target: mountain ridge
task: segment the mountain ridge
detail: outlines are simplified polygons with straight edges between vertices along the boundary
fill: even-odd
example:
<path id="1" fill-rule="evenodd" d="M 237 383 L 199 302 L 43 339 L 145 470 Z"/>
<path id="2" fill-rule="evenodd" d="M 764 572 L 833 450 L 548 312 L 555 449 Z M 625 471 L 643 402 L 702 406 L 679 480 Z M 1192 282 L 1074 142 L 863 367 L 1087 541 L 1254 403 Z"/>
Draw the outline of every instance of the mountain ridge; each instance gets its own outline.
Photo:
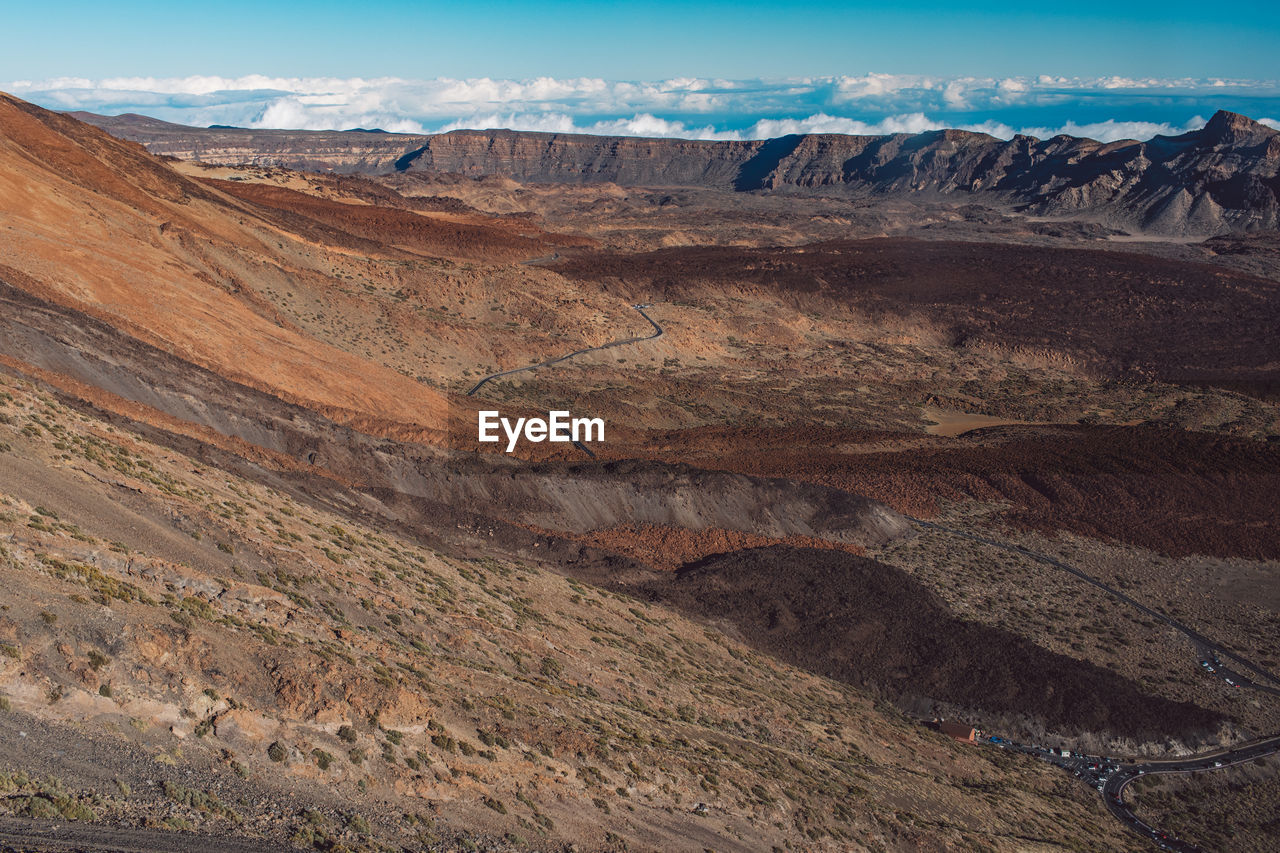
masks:
<path id="1" fill-rule="evenodd" d="M 836 196 L 857 199 L 896 197 L 978 200 L 1037 216 L 1086 218 L 1116 227 L 1167 236 L 1207 236 L 1280 227 L 1280 132 L 1240 114 L 1219 111 L 1201 129 L 1179 135 L 1109 142 L 1059 135 L 1043 140 L 1020 134 L 1007 141 L 985 134 L 953 129 L 877 136 L 801 133 L 767 140 L 723 141 L 604 136 L 504 130 L 456 130 L 434 135 L 371 134 L 354 131 L 280 131 L 189 128 L 135 116 L 104 117 L 79 112 L 73 115 L 123 138 L 144 144 L 151 152 L 210 164 L 272 166 L 356 174 L 443 173 L 475 178 L 497 175 L 528 183 L 611 183 L 627 186 L 684 186 L 743 192 Z"/>
<path id="2" fill-rule="evenodd" d="M 807 196 L 874 172 L 887 192 L 927 192 L 935 171 L 955 194 L 974 176 L 1027 173 L 1030 151 L 1070 152 L 1075 141 L 997 140 L 956 131 L 913 137 L 786 137 L 766 143 L 712 143 L 461 133 L 442 141 L 368 133 L 296 136 L 228 129 L 175 141 L 238 157 L 293 156 L 375 170 L 418 152 L 385 181 L 271 169 L 212 169 L 169 160 L 75 120 L 0 95 L 0 650 L 0 767 L 63 780 L 47 786 L 61 813 L 329 849 L 441 849 L 462 832 L 494 850 L 1025 849 L 1029 837 L 1054 847 L 1139 849 L 1140 838 L 1120 835 L 1093 790 L 1030 758 L 953 742 L 918 722 L 943 715 L 1031 743 L 1109 755 L 1175 755 L 1277 729 L 1276 711 L 1197 672 L 1190 649 L 1044 561 L 1082 566 L 1249 656 L 1272 659 L 1276 597 L 1267 527 L 1277 491 L 1276 411 L 1250 399 L 1147 381 L 1188 353 L 1234 379 L 1269 378 L 1276 279 L 1090 246 L 1070 227 L 1034 246 L 937 239 L 941 236 L 1028 237 L 1028 222 L 894 199 L 862 222 L 855 198 Z M 610 424 L 591 454 L 530 439 L 510 455 L 476 441 L 477 411 L 529 415 L 567 406 Z M 1164 160 L 1216 152 L 1250 168 L 1265 163 L 1272 137 L 1228 116 L 1198 138 L 1151 143 Z M 474 181 L 426 170 L 451 163 L 459 170 L 555 169 L 582 185 L 623 174 L 716 188 L 673 192 Z M 1 812 L 44 802 L 43 789 L 0 771 Z M 860 239 L 894 216 L 910 221 L 916 235 Z"/>

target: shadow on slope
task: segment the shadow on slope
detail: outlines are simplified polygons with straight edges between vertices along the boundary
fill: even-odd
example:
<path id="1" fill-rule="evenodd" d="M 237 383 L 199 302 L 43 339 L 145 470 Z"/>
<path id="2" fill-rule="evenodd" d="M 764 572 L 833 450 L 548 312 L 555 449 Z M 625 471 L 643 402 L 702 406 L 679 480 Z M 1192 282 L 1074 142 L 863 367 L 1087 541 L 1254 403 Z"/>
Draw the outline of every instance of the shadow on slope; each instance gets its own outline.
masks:
<path id="1" fill-rule="evenodd" d="M 713 557 L 643 586 L 652 599 L 665 601 L 692 615 L 729 625 L 760 650 L 807 669 L 854 685 L 873 686 L 897 697 L 920 695 L 981 711 L 1028 715 L 1058 730 L 1103 732 L 1145 740 L 1211 735 L 1223 718 L 1195 705 L 1145 695 L 1134 683 L 1103 668 L 1057 654 L 1006 631 L 955 618 L 939 598 L 901 570 L 887 564 L 841 552 L 775 546 Z"/>

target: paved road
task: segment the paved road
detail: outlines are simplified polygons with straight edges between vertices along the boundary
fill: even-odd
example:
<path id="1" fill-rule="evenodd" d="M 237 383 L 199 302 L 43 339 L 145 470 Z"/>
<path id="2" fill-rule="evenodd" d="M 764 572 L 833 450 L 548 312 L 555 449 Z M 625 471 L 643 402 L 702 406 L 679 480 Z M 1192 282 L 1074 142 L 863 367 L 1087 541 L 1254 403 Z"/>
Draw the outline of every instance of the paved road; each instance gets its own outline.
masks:
<path id="1" fill-rule="evenodd" d="M 1123 799 L 1124 787 L 1144 775 L 1203 772 L 1232 766 L 1280 752 L 1280 736 L 1273 736 L 1263 741 L 1208 756 L 1197 756 L 1175 761 L 1153 762 L 1142 764 L 1122 765 L 1104 781 L 1103 800 L 1110 812 L 1140 834 L 1148 835 L 1162 847 L 1184 853 L 1199 853 L 1201 847 L 1170 837 L 1166 832 L 1148 825 L 1135 815 Z"/>
<path id="2" fill-rule="evenodd" d="M 519 368 L 498 372 L 485 377 L 465 393 L 468 396 L 473 396 L 485 385 L 495 379 L 560 363 L 584 354 L 644 341 L 655 339 L 664 334 L 664 329 L 643 310 L 652 306 L 647 304 L 637 304 L 632 306 L 655 330 L 652 335 L 632 337 L 611 342 L 600 346 L 581 349 L 553 359 Z M 574 441 L 573 445 L 594 459 L 595 454 L 581 442 Z"/>
<path id="3" fill-rule="evenodd" d="M 985 738 L 985 742 L 1002 749 L 1028 754 L 1062 768 L 1084 781 L 1099 792 L 1109 812 L 1138 834 L 1149 838 L 1162 848 L 1187 853 L 1203 853 L 1202 848 L 1174 837 L 1140 819 L 1124 801 L 1123 792 L 1126 786 L 1143 776 L 1160 774 L 1205 772 L 1224 768 L 1280 753 L 1280 735 L 1225 750 L 1182 758 L 1141 762 L 1125 762 L 1118 758 L 1087 755 L 1014 742 L 998 737 Z"/>
<path id="4" fill-rule="evenodd" d="M 169 831 L 114 827 L 96 824 L 27 819 L 6 816 L 0 819 L 0 850 L 35 851 L 42 853 L 176 853 L 279 853 L 296 849 L 250 839 L 201 835 Z"/>
<path id="5" fill-rule="evenodd" d="M 1124 801 L 1123 789 L 1140 776 L 1164 773 L 1188 773 L 1209 771 L 1280 753 L 1280 734 L 1253 743 L 1185 758 L 1156 761 L 1126 763 L 1116 758 L 1093 756 L 1013 742 L 997 736 L 986 738 L 985 742 L 1006 749 L 1032 755 L 1067 770 L 1097 789 L 1110 813 L 1138 834 L 1149 838 L 1162 848 L 1187 853 L 1204 853 L 1197 846 L 1175 838 L 1138 818 Z M 1104 591 L 1121 602 L 1172 627 L 1191 640 L 1201 668 L 1208 674 L 1223 679 L 1228 685 L 1280 696 L 1280 679 L 1265 669 L 1214 642 L 1194 629 L 1141 603 L 1083 571 L 1056 558 L 1016 545 L 932 522 L 908 517 L 909 521 L 923 528 L 956 536 L 1018 554 L 1067 572 Z M 1224 666 L 1220 660 L 1225 656 L 1251 673 L 1251 677 Z"/>
<path id="6" fill-rule="evenodd" d="M 1232 685 L 1280 696 L 1280 677 L 1257 665 L 1170 616 L 1149 607 L 1087 573 L 1056 558 L 1016 545 L 923 520 L 907 517 L 909 521 L 921 527 L 946 533 L 1018 554 L 1067 572 L 1107 593 L 1121 602 L 1175 629 L 1190 639 L 1201 661 L 1202 668 Z M 1252 673 L 1252 678 L 1221 666 L 1223 656 Z"/>
<path id="7" fill-rule="evenodd" d="M 665 331 L 643 310 L 652 306 L 645 304 L 639 304 L 631 306 L 653 327 L 654 331 L 652 335 L 632 337 L 611 342 L 600 346 L 581 349 L 549 360 L 519 368 L 498 372 L 485 377 L 465 393 L 468 396 L 473 396 L 486 384 L 493 380 L 506 376 L 554 365 L 584 354 L 653 339 L 661 336 Z"/>

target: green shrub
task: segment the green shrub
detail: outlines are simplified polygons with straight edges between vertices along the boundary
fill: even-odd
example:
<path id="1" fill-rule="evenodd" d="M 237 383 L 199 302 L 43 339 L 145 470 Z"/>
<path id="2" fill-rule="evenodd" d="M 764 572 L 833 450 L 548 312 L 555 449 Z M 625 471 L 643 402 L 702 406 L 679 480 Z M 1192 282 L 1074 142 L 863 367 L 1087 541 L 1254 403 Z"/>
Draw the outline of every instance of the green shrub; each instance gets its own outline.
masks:
<path id="1" fill-rule="evenodd" d="M 217 613 L 209 602 L 194 596 L 187 596 L 181 600 L 180 606 L 184 611 L 188 612 L 192 615 L 210 621 L 217 619 Z"/>
<path id="2" fill-rule="evenodd" d="M 214 794 L 196 790 L 165 780 L 163 784 L 163 791 L 170 800 L 200 811 L 228 818 L 238 824 L 242 822 L 242 818 Z"/>
<path id="3" fill-rule="evenodd" d="M 550 655 L 542 658 L 539 670 L 544 677 L 553 678 L 558 678 L 563 672 L 563 666 L 560 661 Z"/>

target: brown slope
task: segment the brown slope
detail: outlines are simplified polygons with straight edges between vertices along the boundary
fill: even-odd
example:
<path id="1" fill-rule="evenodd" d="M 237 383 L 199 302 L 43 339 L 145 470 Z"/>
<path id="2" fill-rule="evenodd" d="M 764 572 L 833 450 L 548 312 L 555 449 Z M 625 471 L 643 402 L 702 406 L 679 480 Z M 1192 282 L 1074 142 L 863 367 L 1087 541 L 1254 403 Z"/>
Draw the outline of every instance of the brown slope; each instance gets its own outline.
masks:
<path id="1" fill-rule="evenodd" d="M 343 131 L 279 131 L 229 127 L 194 128 L 135 114 L 106 116 L 85 112 L 71 112 L 68 116 L 99 127 L 120 138 L 144 143 L 152 153 L 187 160 L 244 165 L 276 166 L 346 174 L 370 174 L 392 171 L 396 161 L 408 151 L 421 145 L 421 135 Z"/>
<path id="2" fill-rule="evenodd" d="M 855 306 L 869 314 L 909 315 L 930 321 L 959 345 L 1063 354 L 1110 375 L 1139 374 L 1169 380 L 1275 380 L 1280 374 L 1273 338 L 1280 325 L 1280 285 L 1270 279 L 1205 265 L 1112 251 L 889 238 L 812 244 L 796 248 L 689 247 L 639 254 L 581 253 L 556 266 L 560 273 L 581 280 L 616 280 L 638 298 L 672 299 L 730 288 L 755 289 L 797 300 L 817 299 Z"/>
<path id="3" fill-rule="evenodd" d="M 1280 558 L 1280 525 L 1276 525 L 1276 507 L 1280 505 L 1280 448 L 1274 443 L 1147 426 L 1114 427 L 1076 426 L 987 428 L 956 439 L 903 451 L 892 451 L 891 441 L 909 436 L 884 436 L 890 448 L 880 452 L 841 452 L 841 447 L 868 441 L 867 435 L 839 429 L 728 430 L 716 428 L 651 435 L 656 458 L 681 458 L 698 465 L 769 477 L 791 477 L 867 495 L 911 515 L 933 517 L 937 498 L 1008 502 L 1007 518 L 1020 525 L 1049 533 L 1066 529 L 1091 537 L 1125 542 L 1173 556 L 1201 554 L 1262 560 Z"/>
<path id="4" fill-rule="evenodd" d="M 234 181 L 206 180 L 207 184 L 226 194 L 263 208 L 273 220 L 292 231 L 305 233 L 308 226 L 297 217 L 317 223 L 326 230 L 325 238 L 340 240 L 345 235 L 361 238 L 363 246 L 383 244 L 429 255 L 493 261 L 514 261 L 531 259 L 551 252 L 554 244 L 519 232 L 531 230 L 514 222 L 507 223 L 475 215 L 414 212 L 371 205 L 337 202 L 280 187 Z"/>
<path id="5" fill-rule="evenodd" d="M 92 127 L 0 95 L 0 222 L 0 253 L 5 257 L 4 279 L 39 298 L 84 311 L 144 341 L 246 385 L 316 409 L 346 422 L 374 417 L 425 437 L 443 432 L 446 408 L 442 396 L 399 374 L 309 338 L 282 324 L 268 308 L 236 293 L 240 289 L 220 259 L 233 258 L 286 280 L 294 259 L 285 256 L 278 229 L 258 220 L 230 199 L 176 173 L 144 151 Z"/>
<path id="6" fill-rule="evenodd" d="M 637 522 L 705 531 L 729 531 L 740 540 L 761 534 L 774 540 L 805 541 L 819 537 L 841 548 L 883 544 L 905 532 L 906 522 L 885 506 L 841 491 L 783 480 L 768 480 L 651 462 L 521 465 L 493 456 L 423 447 L 420 434 L 396 435 L 396 426 L 371 416 L 338 424 L 313 408 L 292 405 L 149 345 L 83 313 L 37 299 L 0 279 L 0 364 L 119 417 L 169 445 L 221 459 L 226 466 L 278 474 L 312 496 L 350 511 L 358 503 L 370 507 L 368 519 L 382 525 L 407 525 L 412 534 L 458 541 L 458 530 L 486 530 L 486 549 L 539 548 L 535 556 L 584 551 L 576 542 L 594 543 L 593 531 Z"/>
<path id="7" fill-rule="evenodd" d="M 140 146 L 105 134 L 82 122 L 0 93 L 0 145 L 7 171 L 33 178 L 40 173 L 52 173 L 83 191 L 115 200 L 151 214 L 166 215 L 172 210 L 164 202 L 186 204 L 193 197 L 211 198 L 210 194 L 146 154 Z M 15 196 L 5 195 L 5 212 L 14 212 Z"/>
<path id="8" fill-rule="evenodd" d="M 1195 705 L 1148 696 L 1133 683 L 1101 667 L 1053 653 L 1007 631 L 955 618 L 939 598 L 900 569 L 866 558 L 836 551 L 773 546 L 712 557 L 647 586 L 652 595 L 698 616 L 735 626 L 750 643 L 784 660 L 852 684 L 873 685 L 894 696 L 920 695 L 989 713 L 1022 714 L 1043 720 L 1053 728 L 1108 732 L 1144 740 L 1179 735 L 1204 736 L 1215 729 L 1222 718 Z"/>
<path id="9" fill-rule="evenodd" d="M 229 834 L 315 841 L 307 825 L 343 826 L 351 814 L 367 815 L 372 826 L 360 842 L 407 849 L 452 843 L 449 826 L 495 833 L 482 847 L 539 819 L 543 849 L 752 850 L 775 843 L 815 851 L 849 849 L 848 838 L 885 838 L 885 849 L 953 849 L 979 839 L 993 849 L 1023 849 L 1026 823 L 1053 843 L 1099 846 L 1106 837 L 1106 815 L 1086 789 L 1065 788 L 1058 772 L 1028 761 L 1014 766 L 910 724 L 858 692 L 776 663 L 666 610 L 582 590 L 527 563 L 447 559 L 387 530 L 285 498 L 280 492 L 209 465 L 207 458 L 176 455 L 1 377 L 7 416 L 36 415 L 57 432 L 28 437 L 14 425 L 0 425 L 15 451 L 0 455 L 0 468 L 19 464 L 31 478 L 4 477 L 5 497 L 0 677 L 13 709 L 0 715 L 0 760 L 35 777 L 54 775 L 101 816 L 102 790 L 133 786 L 124 814 L 113 808 L 107 821 L 162 820 L 177 808 L 197 827 L 211 823 Z M 216 794 L 244 818 L 241 825 L 174 804 L 170 796 L 189 787 Z M 26 522 L 37 501 L 61 520 L 38 531 Z M 430 838 L 402 815 L 430 812 Z M 988 786 L 1007 784 L 1000 811 L 991 808 Z M 688 813 L 698 800 L 709 803 L 713 818 Z M 354 744 L 334 733 L 344 723 L 357 730 Z M 946 825 L 918 821 L 921 813 L 947 815 Z M 38 480 L 41 468 L 62 488 L 46 489 Z M 477 736 L 495 749 L 469 756 Z M 90 583 L 69 568 L 93 565 Z M 481 798 L 508 804 L 502 816 Z M 93 651 L 110 659 L 93 666 Z"/>

